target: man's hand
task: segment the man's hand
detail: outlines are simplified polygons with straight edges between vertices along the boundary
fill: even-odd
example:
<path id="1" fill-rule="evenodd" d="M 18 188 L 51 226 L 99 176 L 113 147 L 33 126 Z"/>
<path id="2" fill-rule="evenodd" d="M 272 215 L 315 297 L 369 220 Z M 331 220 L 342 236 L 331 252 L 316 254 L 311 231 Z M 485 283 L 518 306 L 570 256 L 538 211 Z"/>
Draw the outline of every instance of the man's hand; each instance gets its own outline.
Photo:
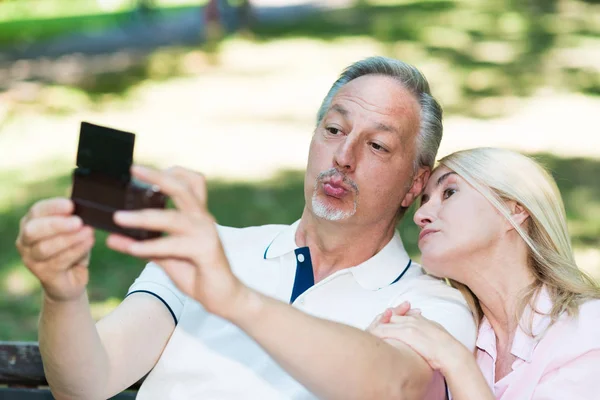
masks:
<path id="1" fill-rule="evenodd" d="M 71 200 L 64 198 L 55 198 L 47 200 L 43 200 L 33 205 L 27 214 L 21 219 L 19 235 L 16 241 L 16 246 L 26 267 L 40 280 L 46 297 L 54 301 L 68 301 L 77 299 L 84 293 L 89 279 L 88 268 L 90 251 L 94 243 L 94 236 L 92 228 L 84 225 L 80 218 L 73 215 L 74 205 Z"/>
<path id="2" fill-rule="evenodd" d="M 132 167 L 132 176 L 153 185 L 157 185 L 163 193 L 171 197 L 176 209 L 159 210 L 151 209 L 137 211 L 119 212 L 115 214 L 115 222 L 123 227 L 145 229 L 163 232 L 169 234 L 153 240 L 137 241 L 121 235 L 112 234 L 107 240 L 107 245 L 112 249 L 138 257 L 149 259 L 162 267 L 174 283 L 182 292 L 201 303 L 209 312 L 227 318 L 229 313 L 236 311 L 238 305 L 248 290 L 232 273 L 217 232 L 216 224 L 206 205 L 207 198 L 206 183 L 202 175 L 180 167 L 160 171 L 144 167 Z"/>

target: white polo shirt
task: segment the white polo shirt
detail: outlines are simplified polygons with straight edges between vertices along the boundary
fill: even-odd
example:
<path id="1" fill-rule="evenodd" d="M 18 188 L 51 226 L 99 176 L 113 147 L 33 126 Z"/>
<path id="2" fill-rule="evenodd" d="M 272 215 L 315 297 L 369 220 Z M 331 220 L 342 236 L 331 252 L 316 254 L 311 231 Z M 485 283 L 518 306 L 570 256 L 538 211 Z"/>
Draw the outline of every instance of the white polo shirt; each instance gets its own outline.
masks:
<path id="1" fill-rule="evenodd" d="M 425 275 L 420 266 L 410 260 L 398 233 L 381 251 L 360 265 L 337 272 L 314 285 L 309 247 L 298 248 L 294 238 L 299 221 L 290 226 L 277 225 L 243 228 L 219 227 L 219 233 L 233 271 L 245 284 L 262 293 L 288 303 L 309 314 L 365 329 L 375 317 L 387 308 L 409 300 L 414 308 L 420 308 L 424 316 L 441 324 L 452 334 L 469 348 L 474 349 L 476 334 L 473 318 L 461 294 L 441 281 Z M 312 394 L 283 370 L 261 347 L 235 325 L 206 311 L 199 303 L 183 295 L 157 265 L 150 263 L 129 289 L 128 295 L 139 293 L 156 296 L 168 307 L 176 323 L 176 327 L 159 360 L 139 390 L 137 399 L 202 399 L 206 400 L 275 399 L 315 399 Z"/>

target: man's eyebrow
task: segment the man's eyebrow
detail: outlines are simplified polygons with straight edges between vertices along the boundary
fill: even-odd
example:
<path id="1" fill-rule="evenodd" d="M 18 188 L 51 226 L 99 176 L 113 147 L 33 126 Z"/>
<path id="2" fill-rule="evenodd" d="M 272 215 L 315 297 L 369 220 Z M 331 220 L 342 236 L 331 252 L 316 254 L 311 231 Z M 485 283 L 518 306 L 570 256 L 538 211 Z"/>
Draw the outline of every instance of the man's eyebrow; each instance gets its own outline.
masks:
<path id="1" fill-rule="evenodd" d="M 349 115 L 349 111 L 340 105 L 338 104 L 334 104 L 331 108 L 332 111 L 335 111 L 345 117 Z"/>
<path id="2" fill-rule="evenodd" d="M 379 131 L 383 131 L 387 132 L 396 133 L 398 132 L 396 128 L 392 126 L 382 123 L 376 123 L 375 128 Z M 340 114 L 344 117 L 347 117 L 350 113 L 351 112 L 339 104 L 335 104 L 331 106 L 330 110 L 336 112 Z"/>
<path id="3" fill-rule="evenodd" d="M 436 186 L 438 186 L 442 184 L 444 180 L 448 178 L 451 175 L 457 175 L 456 172 L 452 171 L 450 171 L 439 177 L 436 183 Z"/>
<path id="4" fill-rule="evenodd" d="M 394 133 L 398 133 L 397 129 L 392 126 L 381 123 L 377 123 L 376 128 L 377 130 L 382 131 Z"/>

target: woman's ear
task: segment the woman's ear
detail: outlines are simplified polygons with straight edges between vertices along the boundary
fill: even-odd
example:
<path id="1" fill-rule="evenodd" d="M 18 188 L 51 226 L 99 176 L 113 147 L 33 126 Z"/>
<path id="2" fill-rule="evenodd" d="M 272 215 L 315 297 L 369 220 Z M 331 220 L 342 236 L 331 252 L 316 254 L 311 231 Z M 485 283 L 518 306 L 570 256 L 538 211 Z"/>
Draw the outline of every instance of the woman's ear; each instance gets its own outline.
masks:
<path id="1" fill-rule="evenodd" d="M 514 223 L 520 226 L 527 221 L 530 216 L 527 210 L 523 206 L 516 202 L 512 200 L 508 202 L 509 209 L 511 210 L 511 217 Z M 513 228 L 511 225 L 511 229 Z"/>

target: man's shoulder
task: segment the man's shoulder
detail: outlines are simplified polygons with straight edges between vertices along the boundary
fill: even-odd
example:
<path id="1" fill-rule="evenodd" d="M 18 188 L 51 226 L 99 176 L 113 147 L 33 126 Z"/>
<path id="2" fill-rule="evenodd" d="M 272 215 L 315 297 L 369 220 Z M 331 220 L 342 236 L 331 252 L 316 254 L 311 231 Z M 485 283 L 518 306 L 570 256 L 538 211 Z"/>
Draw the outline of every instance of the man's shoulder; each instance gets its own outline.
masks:
<path id="1" fill-rule="evenodd" d="M 276 224 L 245 227 L 234 227 L 217 225 L 217 229 L 221 240 L 226 251 L 238 251 L 244 248 L 260 249 L 263 253 L 268 245 L 283 231 L 290 225 Z"/>
<path id="2" fill-rule="evenodd" d="M 233 241 L 238 240 L 259 239 L 259 240 L 265 237 L 270 237 L 275 236 L 285 229 L 289 227 L 289 225 L 277 224 L 268 224 L 266 225 L 244 227 L 233 227 L 221 225 L 217 225 L 217 229 L 221 240 Z"/>
<path id="3" fill-rule="evenodd" d="M 428 274 L 424 268 L 420 264 L 413 263 L 411 266 L 411 273 L 394 285 L 402 284 L 400 297 L 409 292 L 411 295 L 425 298 L 431 301 L 441 301 L 455 303 L 459 304 L 463 306 L 467 306 L 466 301 L 460 291 L 449 285 L 445 279 L 439 278 Z"/>
<path id="4" fill-rule="evenodd" d="M 391 306 L 395 306 L 405 301 L 409 301 L 412 308 L 417 308 L 421 310 L 423 316 L 442 325 L 449 333 L 470 349 L 475 349 L 476 327 L 473 315 L 465 299 L 459 290 L 449 285 L 445 280 L 429 275 L 418 264 L 416 266 L 420 270 L 410 276 L 404 283 L 404 288 L 394 299 Z"/>

